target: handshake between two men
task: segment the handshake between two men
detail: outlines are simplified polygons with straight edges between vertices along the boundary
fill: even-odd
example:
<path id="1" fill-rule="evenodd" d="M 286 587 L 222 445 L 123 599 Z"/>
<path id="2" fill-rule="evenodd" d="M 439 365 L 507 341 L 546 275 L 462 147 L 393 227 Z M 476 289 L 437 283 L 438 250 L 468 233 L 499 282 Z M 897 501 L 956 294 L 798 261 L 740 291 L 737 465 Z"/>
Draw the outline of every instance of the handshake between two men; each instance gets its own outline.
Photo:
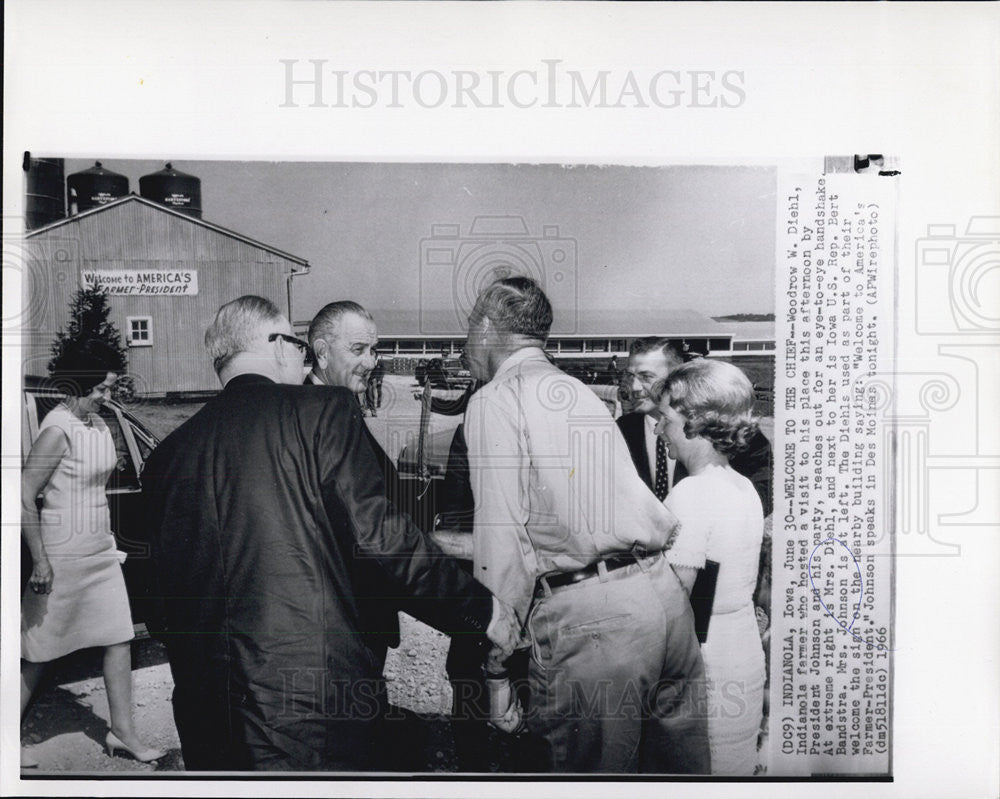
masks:
<path id="1" fill-rule="evenodd" d="M 269 770 L 326 771 L 392 770 L 391 746 L 386 746 L 388 699 L 382 673 L 392 619 L 371 616 L 369 599 L 390 599 L 420 619 L 482 648 L 482 663 L 489 640 L 493 662 L 501 662 L 517 647 L 521 626 L 514 611 L 447 556 L 387 498 L 385 472 L 352 390 L 342 386 L 301 384 L 306 343 L 296 339 L 288 321 L 270 300 L 246 295 L 221 307 L 204 338 L 224 390 L 158 445 L 144 469 L 144 489 L 157 600 L 149 626 L 165 643 L 174 682 L 174 713 L 186 769 L 222 771 Z M 508 728 L 519 711 L 507 706 L 496 720 Z"/>
<path id="2" fill-rule="evenodd" d="M 493 596 L 494 614 L 486 633 L 493 646 L 487 657 L 485 667 L 486 682 L 489 693 L 489 723 L 503 732 L 512 733 L 516 731 L 522 726 L 523 714 L 520 704 L 504 664 L 522 641 L 522 627 L 512 607 Z"/>

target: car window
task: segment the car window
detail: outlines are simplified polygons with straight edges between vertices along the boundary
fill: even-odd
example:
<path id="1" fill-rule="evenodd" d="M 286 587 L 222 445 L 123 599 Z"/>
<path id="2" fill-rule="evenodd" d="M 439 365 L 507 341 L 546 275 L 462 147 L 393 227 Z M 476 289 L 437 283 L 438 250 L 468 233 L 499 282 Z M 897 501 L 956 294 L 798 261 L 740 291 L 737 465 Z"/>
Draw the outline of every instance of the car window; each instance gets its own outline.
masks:
<path id="1" fill-rule="evenodd" d="M 142 468 L 152 452 L 154 446 L 151 440 L 142 435 L 139 430 L 133 428 L 132 430 L 139 453 L 139 473 L 141 474 Z"/>
<path id="2" fill-rule="evenodd" d="M 111 433 L 114 440 L 117 458 L 116 466 L 109 478 L 106 488 L 108 490 L 123 489 L 136 489 L 140 487 L 137 468 L 128 445 L 128 440 L 122 426 L 120 418 L 111 408 L 104 406 L 100 411 L 101 416 Z"/>
<path id="3" fill-rule="evenodd" d="M 35 404 L 36 410 L 36 416 L 39 426 L 50 411 L 62 402 L 62 398 L 58 396 L 42 395 L 29 395 Z M 33 436 L 37 436 L 38 430 L 37 427 L 33 432 Z"/>
<path id="4" fill-rule="evenodd" d="M 146 428 L 143 422 L 126 410 L 119 408 L 121 414 L 129 425 L 135 443 L 138 449 L 139 465 L 139 473 L 141 474 L 144 465 L 148 458 L 159 442 L 155 435 Z"/>
<path id="5" fill-rule="evenodd" d="M 61 395 L 49 393 L 40 393 L 25 391 L 22 421 L 22 459 L 26 457 L 38 434 L 40 424 L 51 410 L 63 400 Z"/>

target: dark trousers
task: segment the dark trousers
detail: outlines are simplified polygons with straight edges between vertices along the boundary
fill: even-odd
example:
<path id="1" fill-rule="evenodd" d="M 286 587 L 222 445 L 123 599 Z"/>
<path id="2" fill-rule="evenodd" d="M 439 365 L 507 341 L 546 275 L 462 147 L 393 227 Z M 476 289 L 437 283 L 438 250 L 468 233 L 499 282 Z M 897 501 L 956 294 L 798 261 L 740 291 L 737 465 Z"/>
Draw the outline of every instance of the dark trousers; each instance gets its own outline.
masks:
<path id="1" fill-rule="evenodd" d="M 489 712 L 489 696 L 482 670 L 481 651 L 475 652 L 462 645 L 460 637 L 454 637 L 448 657 L 447 669 L 454 697 L 451 721 L 459 770 L 463 772 L 481 773 L 492 772 L 535 773 L 546 770 L 547 762 L 543 741 L 526 730 L 516 734 L 507 734 L 494 729 L 488 724 Z M 520 650 L 507 660 L 506 667 L 523 708 L 527 707 L 529 695 L 528 684 L 528 651 Z"/>
<path id="2" fill-rule="evenodd" d="M 176 684 L 173 695 L 173 710 L 186 770 L 191 771 L 390 771 L 398 768 L 396 747 L 389 746 L 392 731 L 400 727 L 386 722 L 388 703 L 383 679 L 373 679 L 351 683 L 347 693 L 327 707 L 292 717 L 264 718 L 257 701 L 272 703 L 271 712 L 284 701 L 281 695 L 255 698 L 241 691 L 212 689 L 203 684 Z"/>

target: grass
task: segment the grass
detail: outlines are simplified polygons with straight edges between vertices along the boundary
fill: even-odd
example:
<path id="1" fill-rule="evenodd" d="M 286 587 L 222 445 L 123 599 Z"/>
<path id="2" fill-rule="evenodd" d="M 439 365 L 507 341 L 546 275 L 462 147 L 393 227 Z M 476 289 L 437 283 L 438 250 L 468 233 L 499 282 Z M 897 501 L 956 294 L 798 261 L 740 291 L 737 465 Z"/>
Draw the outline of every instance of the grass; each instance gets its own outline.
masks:
<path id="1" fill-rule="evenodd" d="M 161 440 L 193 415 L 203 406 L 205 402 L 173 402 L 161 400 L 145 400 L 129 405 L 128 408 L 157 438 Z"/>

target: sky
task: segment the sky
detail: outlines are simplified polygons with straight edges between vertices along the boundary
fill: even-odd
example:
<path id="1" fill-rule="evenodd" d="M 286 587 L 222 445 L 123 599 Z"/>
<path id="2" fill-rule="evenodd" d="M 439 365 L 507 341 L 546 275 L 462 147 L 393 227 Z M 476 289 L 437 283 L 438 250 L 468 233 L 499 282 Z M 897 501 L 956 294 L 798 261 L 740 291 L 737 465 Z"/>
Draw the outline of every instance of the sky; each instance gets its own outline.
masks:
<path id="1" fill-rule="evenodd" d="M 464 306 L 484 280 L 505 264 L 540 278 L 556 309 L 555 333 L 572 305 L 581 316 L 593 309 L 627 314 L 634 309 L 687 309 L 711 316 L 738 313 L 766 313 L 774 311 L 775 171 L 769 167 L 681 166 L 657 167 L 402 163 L 173 161 L 174 168 L 201 178 L 203 218 L 309 261 L 312 273 L 293 281 L 293 320 L 309 319 L 328 301 L 351 298 L 371 310 L 415 311 Z M 166 161 L 113 159 L 97 153 L 93 159 L 67 158 L 66 176 L 101 162 L 105 168 L 126 175 L 137 194 L 139 177 L 162 169 Z"/>

